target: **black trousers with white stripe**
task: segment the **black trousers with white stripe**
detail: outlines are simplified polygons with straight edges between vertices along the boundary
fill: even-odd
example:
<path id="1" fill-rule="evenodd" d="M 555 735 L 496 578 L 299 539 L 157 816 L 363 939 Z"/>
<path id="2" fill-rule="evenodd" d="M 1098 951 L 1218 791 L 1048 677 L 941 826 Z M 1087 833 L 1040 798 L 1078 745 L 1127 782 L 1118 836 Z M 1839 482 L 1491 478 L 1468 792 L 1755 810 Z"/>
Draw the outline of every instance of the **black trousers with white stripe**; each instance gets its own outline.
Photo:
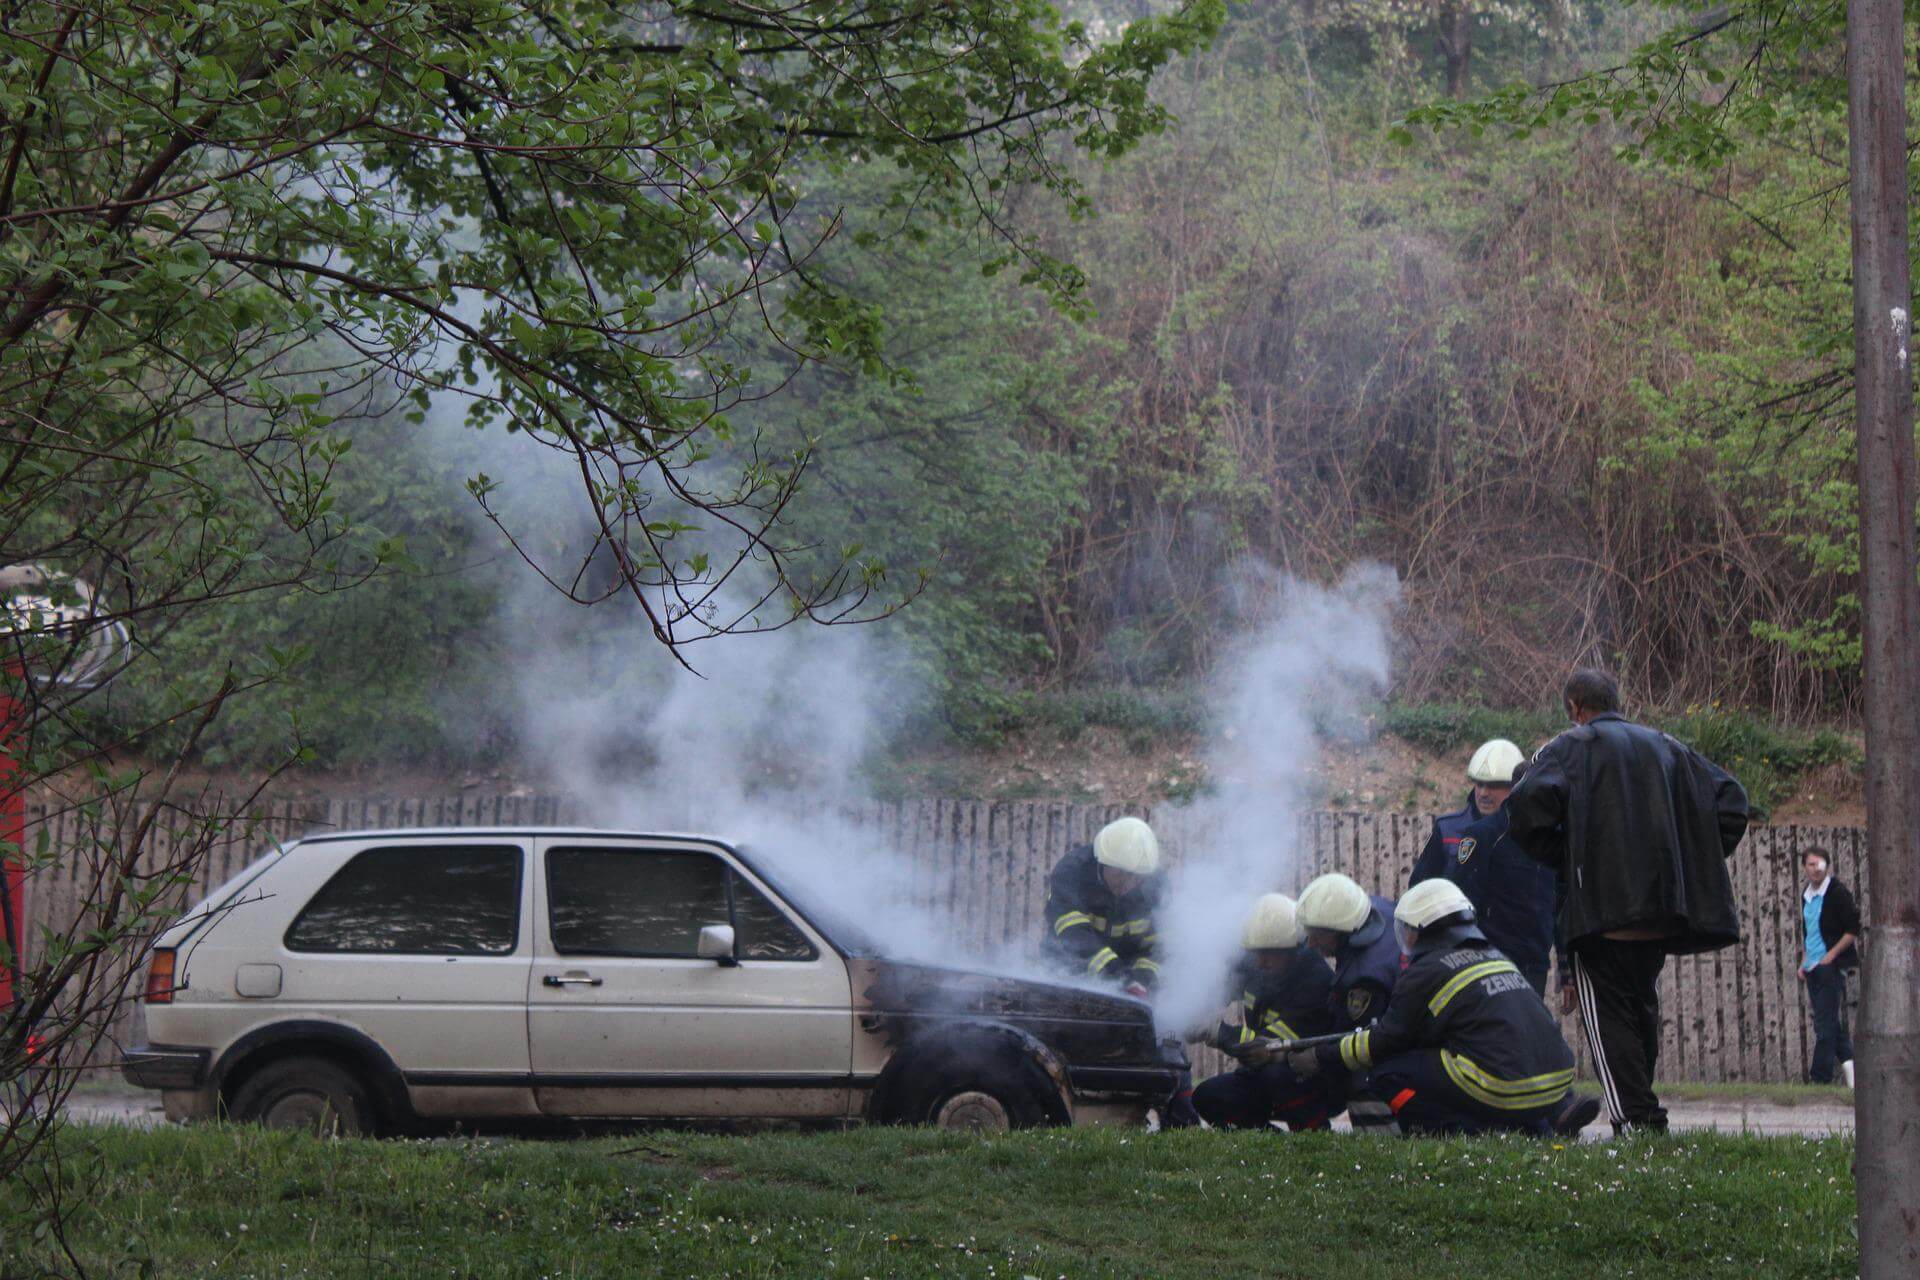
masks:
<path id="1" fill-rule="evenodd" d="M 1616 1129 L 1629 1126 L 1665 1130 L 1668 1118 L 1652 1086 L 1658 1057 L 1660 1017 L 1656 983 L 1667 959 L 1664 943 L 1657 941 L 1623 941 L 1593 936 L 1579 941 L 1571 948 L 1580 1019 L 1604 1094 L 1609 1115 Z"/>

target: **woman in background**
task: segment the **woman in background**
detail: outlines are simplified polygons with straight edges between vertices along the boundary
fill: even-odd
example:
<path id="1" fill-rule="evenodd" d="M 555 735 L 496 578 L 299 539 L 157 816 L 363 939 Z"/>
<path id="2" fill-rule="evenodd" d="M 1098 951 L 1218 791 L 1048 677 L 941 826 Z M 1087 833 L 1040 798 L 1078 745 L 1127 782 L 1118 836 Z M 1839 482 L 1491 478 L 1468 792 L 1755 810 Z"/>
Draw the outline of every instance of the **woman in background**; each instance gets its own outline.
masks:
<path id="1" fill-rule="evenodd" d="M 1854 898 L 1846 886 L 1831 875 L 1829 855 L 1822 849 L 1810 848 L 1801 856 L 1805 885 L 1802 895 L 1804 954 L 1798 975 L 1806 987 L 1813 1020 L 1815 1043 L 1809 1078 L 1815 1083 L 1833 1083 L 1837 1066 L 1841 1081 L 1851 1088 L 1854 1082 L 1853 1048 L 1846 1017 L 1846 972 L 1858 965 L 1857 942 L 1861 920 Z"/>

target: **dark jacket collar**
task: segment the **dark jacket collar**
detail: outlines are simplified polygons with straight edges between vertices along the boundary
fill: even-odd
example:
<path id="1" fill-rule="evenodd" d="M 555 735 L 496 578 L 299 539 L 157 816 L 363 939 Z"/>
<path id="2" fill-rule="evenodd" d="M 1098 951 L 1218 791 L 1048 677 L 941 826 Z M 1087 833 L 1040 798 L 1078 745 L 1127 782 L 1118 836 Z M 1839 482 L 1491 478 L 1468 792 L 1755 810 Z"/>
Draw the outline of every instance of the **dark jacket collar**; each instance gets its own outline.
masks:
<path id="1" fill-rule="evenodd" d="M 1469 923 L 1449 926 L 1437 931 L 1423 931 L 1411 954 L 1415 958 L 1434 952 L 1449 951 L 1476 945 L 1485 945 L 1488 940 L 1477 924 Z"/>
<path id="2" fill-rule="evenodd" d="M 1368 917 L 1359 928 L 1349 935 L 1349 946 L 1357 950 L 1370 946 L 1381 937 L 1387 926 L 1385 919 L 1377 907 L 1370 907 Z"/>

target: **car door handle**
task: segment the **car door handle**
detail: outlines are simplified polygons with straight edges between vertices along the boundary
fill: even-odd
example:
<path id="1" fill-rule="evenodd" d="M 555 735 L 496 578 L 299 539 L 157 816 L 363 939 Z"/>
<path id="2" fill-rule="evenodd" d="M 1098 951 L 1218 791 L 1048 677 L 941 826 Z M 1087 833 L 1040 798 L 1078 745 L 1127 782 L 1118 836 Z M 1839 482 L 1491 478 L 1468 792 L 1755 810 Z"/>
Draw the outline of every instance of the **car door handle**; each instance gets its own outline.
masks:
<path id="1" fill-rule="evenodd" d="M 550 975 L 544 976 L 542 980 L 544 985 L 557 988 L 568 985 L 585 985 L 595 987 L 603 985 L 603 978 L 581 974 Z"/>

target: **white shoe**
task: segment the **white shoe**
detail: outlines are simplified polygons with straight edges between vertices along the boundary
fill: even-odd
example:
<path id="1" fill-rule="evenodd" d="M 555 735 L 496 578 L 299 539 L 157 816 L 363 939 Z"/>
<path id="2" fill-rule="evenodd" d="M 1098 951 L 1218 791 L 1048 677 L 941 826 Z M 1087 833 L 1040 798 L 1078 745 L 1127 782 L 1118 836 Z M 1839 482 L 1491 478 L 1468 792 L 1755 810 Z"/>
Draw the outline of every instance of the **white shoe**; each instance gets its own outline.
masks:
<path id="1" fill-rule="evenodd" d="M 1855 1064 L 1851 1059 L 1840 1064 L 1840 1074 L 1845 1085 L 1848 1089 L 1853 1089 L 1855 1084 Z"/>

